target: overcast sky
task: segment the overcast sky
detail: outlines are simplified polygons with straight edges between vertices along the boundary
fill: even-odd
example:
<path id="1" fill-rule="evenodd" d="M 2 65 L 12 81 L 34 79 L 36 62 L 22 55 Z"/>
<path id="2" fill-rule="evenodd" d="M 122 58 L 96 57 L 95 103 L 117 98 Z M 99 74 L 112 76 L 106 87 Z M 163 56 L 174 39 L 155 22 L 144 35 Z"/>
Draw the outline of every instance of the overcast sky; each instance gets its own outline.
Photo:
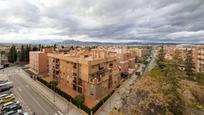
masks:
<path id="1" fill-rule="evenodd" d="M 10 42 L 31 40 L 50 39 L 69 39 L 87 41 L 96 41 L 117 42 L 115 41 L 124 42 L 134 41 L 143 42 L 155 42 L 159 41 L 166 42 L 164 41 L 190 42 L 204 42 L 204 0 L 0 0 L 0 42 L 5 42 L 10 41 Z"/>

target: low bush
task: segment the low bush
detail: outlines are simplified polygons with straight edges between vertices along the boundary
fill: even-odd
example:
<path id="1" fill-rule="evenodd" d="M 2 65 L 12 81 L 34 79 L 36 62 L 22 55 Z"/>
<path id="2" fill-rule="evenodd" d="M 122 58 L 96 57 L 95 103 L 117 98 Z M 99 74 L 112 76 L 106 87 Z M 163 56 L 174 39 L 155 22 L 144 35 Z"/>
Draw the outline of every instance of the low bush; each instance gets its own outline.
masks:
<path id="1" fill-rule="evenodd" d="M 109 97 L 113 94 L 115 90 L 113 90 L 110 94 L 105 97 L 96 105 L 91 109 L 82 103 L 84 103 L 84 97 L 80 96 L 77 96 L 75 99 L 73 98 L 69 95 L 60 89 L 55 85 L 52 85 L 56 83 L 57 82 L 50 82 L 50 83 L 46 81 L 39 77 L 37 77 L 37 80 L 46 86 L 51 89 L 55 92 L 59 94 L 61 96 L 65 98 L 65 99 L 73 104 L 84 111 L 90 115 L 92 110 L 93 115 L 101 106 L 102 106 L 104 102 L 108 100 Z"/>
<path id="2" fill-rule="evenodd" d="M 121 78 L 125 79 L 128 78 L 128 73 L 126 72 L 122 73 L 121 74 Z"/>

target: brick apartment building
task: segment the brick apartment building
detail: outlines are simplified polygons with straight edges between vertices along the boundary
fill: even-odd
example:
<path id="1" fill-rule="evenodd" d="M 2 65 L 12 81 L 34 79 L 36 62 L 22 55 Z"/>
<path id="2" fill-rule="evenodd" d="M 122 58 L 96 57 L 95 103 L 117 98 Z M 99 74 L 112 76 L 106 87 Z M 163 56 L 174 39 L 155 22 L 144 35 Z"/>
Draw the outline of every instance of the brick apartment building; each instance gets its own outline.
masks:
<path id="1" fill-rule="evenodd" d="M 197 71 L 203 73 L 204 73 L 204 46 L 199 46 L 198 49 L 198 54 L 197 67 Z"/>
<path id="2" fill-rule="evenodd" d="M 29 54 L 29 61 L 30 59 L 29 64 L 29 66 L 31 70 L 37 74 L 42 74 L 40 73 L 48 72 L 48 60 L 47 53 L 51 53 L 53 50 L 53 48 L 44 48 L 40 51 L 30 51 Z"/>
<path id="3" fill-rule="evenodd" d="M 63 53 L 48 53 L 49 63 L 49 76 L 56 80 L 57 80 L 64 83 L 65 84 L 70 88 L 83 95 L 90 97 L 90 98 L 99 100 L 105 96 L 111 91 L 119 84 L 120 80 L 120 74 L 119 70 L 117 66 L 117 58 L 115 53 L 107 51 L 108 50 L 91 49 L 93 50 L 79 49 L 81 50 L 69 51 L 71 52 L 65 54 Z"/>
<path id="4" fill-rule="evenodd" d="M 118 59 L 118 64 L 120 68 L 121 72 L 125 73 L 128 72 L 130 74 L 132 74 L 133 71 L 129 71 L 132 69 L 136 69 L 136 63 L 135 65 L 136 59 L 137 58 L 141 58 L 142 56 L 142 49 L 136 48 L 132 48 L 128 49 L 122 48 L 121 51 L 120 50 L 117 54 L 118 56 L 117 55 Z"/>
<path id="5" fill-rule="evenodd" d="M 186 55 L 189 50 L 193 50 L 192 51 L 193 62 L 195 67 L 195 71 L 198 72 L 204 73 L 204 46 L 195 46 L 181 47 L 171 46 L 167 46 L 169 47 L 165 47 L 165 51 L 166 53 L 165 58 L 169 60 L 173 59 L 173 57 L 175 53 L 176 50 L 179 50 L 181 53 L 181 55 L 180 55 L 183 60 L 187 59 L 186 58 Z"/>

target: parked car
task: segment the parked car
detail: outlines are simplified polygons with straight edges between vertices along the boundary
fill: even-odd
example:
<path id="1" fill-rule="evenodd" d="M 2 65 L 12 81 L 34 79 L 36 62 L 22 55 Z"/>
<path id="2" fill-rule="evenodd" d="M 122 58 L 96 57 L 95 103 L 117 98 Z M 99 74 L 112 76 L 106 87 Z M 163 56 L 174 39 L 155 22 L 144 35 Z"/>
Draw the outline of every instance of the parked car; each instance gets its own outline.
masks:
<path id="1" fill-rule="evenodd" d="M 3 114 L 4 115 L 18 115 L 23 112 L 22 111 L 21 109 L 20 109 L 18 110 L 12 110 Z"/>
<path id="2" fill-rule="evenodd" d="M 13 83 L 11 82 L 8 82 L 0 84 L 0 92 L 6 91 L 11 89 L 12 87 L 13 89 Z"/>
<path id="3" fill-rule="evenodd" d="M 2 108 L 4 108 L 8 106 L 13 105 L 20 104 L 19 101 L 12 101 L 10 102 L 4 103 L 2 106 Z"/>
<path id="4" fill-rule="evenodd" d="M 15 111 L 21 109 L 23 107 L 19 104 L 12 104 L 14 105 L 7 106 L 3 108 L 2 107 L 1 113 L 3 114 L 10 111 L 14 110 Z"/>
<path id="5" fill-rule="evenodd" d="M 8 80 L 0 80 L 0 84 L 2 84 L 8 82 Z"/>
<path id="6" fill-rule="evenodd" d="M 3 67 L 5 68 L 9 67 L 9 64 L 4 64 Z"/>
<path id="7" fill-rule="evenodd" d="M 15 96 L 12 94 L 10 95 L 0 99 L 0 104 L 6 103 L 11 101 L 15 100 Z"/>
<path id="8" fill-rule="evenodd" d="M 0 94 L 0 99 L 8 96 L 12 94 L 11 92 L 9 93 L 5 93 L 1 95 Z"/>

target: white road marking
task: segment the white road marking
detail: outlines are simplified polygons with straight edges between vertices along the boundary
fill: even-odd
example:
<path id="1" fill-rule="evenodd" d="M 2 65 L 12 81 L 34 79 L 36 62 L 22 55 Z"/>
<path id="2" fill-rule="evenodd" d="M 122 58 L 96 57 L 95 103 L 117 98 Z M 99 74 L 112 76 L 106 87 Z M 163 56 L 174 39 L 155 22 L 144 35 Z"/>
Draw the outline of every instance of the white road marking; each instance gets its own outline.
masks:
<path id="1" fill-rule="evenodd" d="M 22 91 L 22 90 L 19 86 L 18 89 L 21 93 Z"/>
<path id="2" fill-rule="evenodd" d="M 31 95 L 30 96 L 37 105 L 48 115 L 50 114 L 40 105 L 40 103 L 29 93 L 26 89 L 25 91 L 29 94 L 27 95 Z M 17 79 L 16 81 L 18 82 Z"/>
<path id="3" fill-rule="evenodd" d="M 64 115 L 62 112 L 58 111 L 56 111 L 60 114 L 58 115 Z"/>

